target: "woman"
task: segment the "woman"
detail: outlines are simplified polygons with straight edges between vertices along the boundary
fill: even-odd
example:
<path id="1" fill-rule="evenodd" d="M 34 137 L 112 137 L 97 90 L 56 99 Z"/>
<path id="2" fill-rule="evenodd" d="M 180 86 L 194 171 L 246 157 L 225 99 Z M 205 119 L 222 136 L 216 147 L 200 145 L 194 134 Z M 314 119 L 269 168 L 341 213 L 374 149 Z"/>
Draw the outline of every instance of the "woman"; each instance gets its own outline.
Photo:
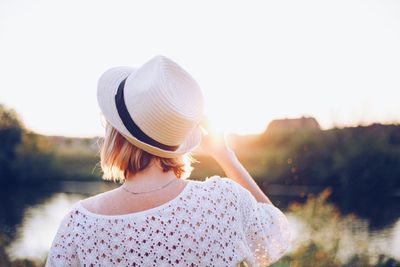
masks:
<path id="1" fill-rule="evenodd" d="M 196 81 L 178 64 L 165 56 L 156 56 L 137 69 L 126 67 L 112 68 L 103 74 L 98 83 L 98 102 L 106 121 L 106 131 L 101 150 L 101 165 L 105 178 L 123 183 L 118 188 L 78 201 L 62 221 L 53 242 L 45 266 L 236 266 L 241 260 L 252 266 L 267 266 L 281 257 L 289 246 L 290 234 L 288 223 L 284 214 L 275 207 L 236 158 L 235 154 L 224 142 L 216 142 L 205 134 L 202 143 L 202 149 L 208 152 L 220 165 L 226 173 L 226 177 L 213 176 L 202 182 L 186 179 L 190 168 L 190 152 L 199 146 L 202 135 L 200 124 L 203 117 L 203 95 Z"/>

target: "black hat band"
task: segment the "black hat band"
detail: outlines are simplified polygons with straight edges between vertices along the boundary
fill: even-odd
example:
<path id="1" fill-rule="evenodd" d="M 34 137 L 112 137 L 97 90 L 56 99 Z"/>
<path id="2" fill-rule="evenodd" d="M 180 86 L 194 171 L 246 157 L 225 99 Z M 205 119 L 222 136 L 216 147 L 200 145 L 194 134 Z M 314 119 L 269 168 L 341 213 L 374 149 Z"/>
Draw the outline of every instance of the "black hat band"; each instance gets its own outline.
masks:
<path id="1" fill-rule="evenodd" d="M 157 147 L 164 150 L 171 151 L 176 151 L 179 146 L 171 146 L 163 144 L 153 139 L 144 133 L 137 125 L 133 120 L 130 115 L 127 109 L 124 99 L 124 88 L 126 77 L 120 84 L 118 88 L 117 92 L 115 96 L 115 102 L 118 113 L 121 120 L 126 128 L 134 137 L 143 142 L 152 146 Z"/>

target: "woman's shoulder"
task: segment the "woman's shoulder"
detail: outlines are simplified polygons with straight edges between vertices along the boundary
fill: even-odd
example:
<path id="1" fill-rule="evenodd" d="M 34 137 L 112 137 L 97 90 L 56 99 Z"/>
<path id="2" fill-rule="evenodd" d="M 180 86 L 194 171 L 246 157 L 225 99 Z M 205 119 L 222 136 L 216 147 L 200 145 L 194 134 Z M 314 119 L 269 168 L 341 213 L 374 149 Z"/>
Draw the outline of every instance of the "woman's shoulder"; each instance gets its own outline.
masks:
<path id="1" fill-rule="evenodd" d="M 213 175 L 215 176 L 206 177 L 204 181 L 198 182 L 200 181 L 194 181 L 194 183 L 197 183 L 202 185 L 207 190 L 214 191 L 212 192 L 219 191 L 220 191 L 225 195 L 230 192 L 236 196 L 237 194 L 237 188 L 239 184 L 230 178 L 226 177 L 222 177 L 217 175 Z"/>
<path id="2" fill-rule="evenodd" d="M 80 218 L 79 209 L 79 201 L 75 201 L 71 206 L 59 219 L 57 234 L 70 234 L 76 231 L 77 230 L 77 226 L 79 226 L 82 221 L 82 218 Z"/>
<path id="3" fill-rule="evenodd" d="M 214 176 L 207 177 L 204 182 L 212 183 L 217 184 L 222 186 L 233 187 L 240 185 L 235 181 L 228 177 L 223 177 L 218 175 L 214 175 Z"/>

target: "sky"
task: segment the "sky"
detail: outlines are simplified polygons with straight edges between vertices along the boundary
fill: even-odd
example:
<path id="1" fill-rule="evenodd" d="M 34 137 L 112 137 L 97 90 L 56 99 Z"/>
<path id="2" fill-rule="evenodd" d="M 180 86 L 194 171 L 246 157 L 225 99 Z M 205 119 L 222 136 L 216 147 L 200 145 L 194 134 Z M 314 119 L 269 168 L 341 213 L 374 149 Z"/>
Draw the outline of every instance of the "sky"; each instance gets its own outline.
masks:
<path id="1" fill-rule="evenodd" d="M 400 1 L 356 1 L 352 0 L 322 1 L 133 1 L 112 1 L 0 0 L 0 102 L 17 111 L 28 128 L 42 134 L 86 137 L 104 134 L 96 95 L 96 84 L 101 73 L 113 66 L 127 66 L 138 67 L 154 56 L 161 54 L 174 60 L 191 74 L 203 89 L 206 100 L 206 114 L 215 127 L 230 133 L 246 134 L 263 132 L 271 120 L 307 116 L 315 117 L 323 129 L 369 124 L 375 122 L 387 123 L 400 122 Z"/>

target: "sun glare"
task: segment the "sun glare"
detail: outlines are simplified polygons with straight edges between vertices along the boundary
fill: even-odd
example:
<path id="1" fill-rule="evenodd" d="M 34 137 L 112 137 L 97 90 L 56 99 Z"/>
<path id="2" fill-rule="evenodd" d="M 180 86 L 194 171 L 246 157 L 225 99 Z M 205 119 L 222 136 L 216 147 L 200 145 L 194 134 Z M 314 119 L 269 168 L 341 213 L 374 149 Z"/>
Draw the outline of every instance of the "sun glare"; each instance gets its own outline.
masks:
<path id="1" fill-rule="evenodd" d="M 223 126 L 223 125 L 216 123 L 215 118 L 213 121 L 212 117 L 206 115 L 203 120 L 201 124 L 201 129 L 204 135 L 211 137 L 213 143 L 218 143 L 222 142 L 224 137 L 225 133 Z"/>

